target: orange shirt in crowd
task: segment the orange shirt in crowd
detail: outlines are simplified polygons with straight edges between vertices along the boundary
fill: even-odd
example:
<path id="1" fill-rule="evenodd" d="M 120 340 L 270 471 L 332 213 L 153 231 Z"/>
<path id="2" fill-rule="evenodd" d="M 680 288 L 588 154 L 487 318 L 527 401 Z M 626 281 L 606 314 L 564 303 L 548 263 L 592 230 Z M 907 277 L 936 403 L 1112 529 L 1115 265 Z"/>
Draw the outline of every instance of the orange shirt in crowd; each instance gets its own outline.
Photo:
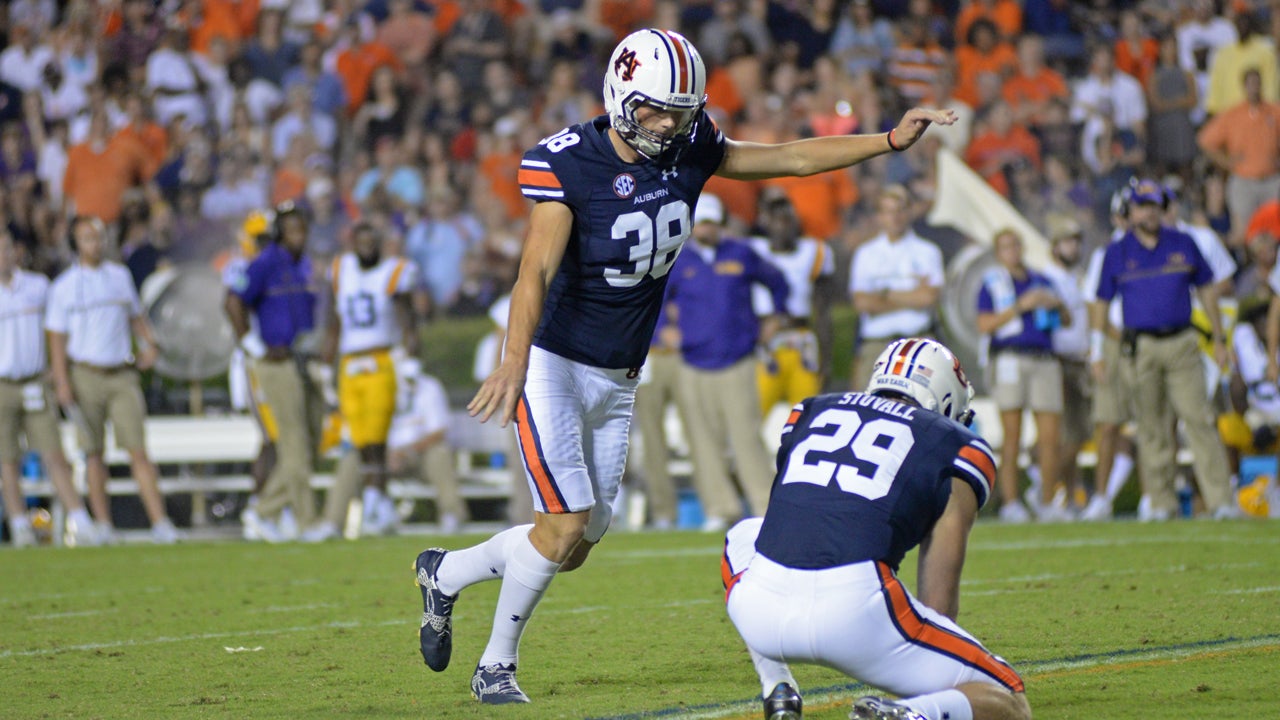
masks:
<path id="1" fill-rule="evenodd" d="M 1020 159 L 1030 163 L 1038 170 L 1041 166 L 1039 140 L 1023 126 L 1014 125 L 1006 135 L 999 135 L 992 131 L 987 131 L 974 137 L 967 147 L 965 154 L 965 162 L 983 177 L 992 187 L 1006 197 L 1010 195 L 1010 189 L 1002 168 L 1010 162 Z"/>
<path id="2" fill-rule="evenodd" d="M 984 54 L 969 45 L 959 45 L 955 51 L 957 75 L 957 81 L 954 96 L 973 107 L 979 107 L 978 86 L 978 77 L 985 73 L 993 73 L 1003 78 L 1015 72 L 1018 66 L 1018 59 L 1013 47 L 1006 43 L 1000 43 L 994 47 L 989 54 Z"/>
<path id="3" fill-rule="evenodd" d="M 214 37 L 223 37 L 234 50 L 240 41 L 255 34 L 260 5 L 259 0 L 204 0 L 201 4 L 201 23 L 191 28 L 189 32 L 191 50 L 201 54 L 207 53 L 210 42 Z"/>
<path id="4" fill-rule="evenodd" d="M 615 36 L 615 42 L 620 41 L 633 31 L 648 26 L 650 20 L 654 17 L 654 0 L 600 0 L 599 7 L 599 17 L 600 23 L 611 30 Z"/>
<path id="5" fill-rule="evenodd" d="M 802 227 L 803 234 L 820 239 L 827 240 L 834 238 L 842 228 L 844 211 L 858 201 L 861 193 L 851 177 L 848 169 L 825 172 L 805 177 L 776 178 L 763 181 L 768 185 L 780 187 L 784 190 L 794 206 Z"/>
<path id="6" fill-rule="evenodd" d="M 1224 112 L 1215 116 L 1202 127 L 1197 138 L 1198 145 L 1204 150 L 1225 152 L 1231 159 L 1230 171 L 1233 176 L 1249 179 L 1263 179 L 1278 173 L 1277 154 L 1280 150 L 1280 104 L 1264 102 L 1257 106 L 1251 106 L 1247 102 L 1238 104 Z"/>
<path id="7" fill-rule="evenodd" d="M 453 0 L 428 0 L 428 4 L 434 8 L 434 19 L 437 36 L 443 38 L 450 32 L 454 24 L 462 14 L 462 10 L 459 4 Z"/>
<path id="8" fill-rule="evenodd" d="M 396 54 L 388 47 L 376 41 L 367 43 L 349 48 L 341 52 L 337 57 L 335 70 L 341 79 L 348 98 L 348 112 L 354 114 L 366 100 L 370 80 L 374 71 L 384 65 L 389 65 L 398 73 L 403 72 L 403 66 Z"/>
<path id="9" fill-rule="evenodd" d="M 1158 42 L 1152 38 L 1144 38 L 1136 50 L 1131 43 L 1123 39 L 1117 40 L 1114 47 L 1115 61 L 1116 68 L 1134 77 L 1145 87 L 1157 64 L 1159 48 Z"/>
<path id="10" fill-rule="evenodd" d="M 1036 75 L 1029 76 L 1016 72 L 1005 80 L 1002 90 L 1003 98 L 1017 116 L 1019 110 L 1026 104 L 1042 104 L 1054 98 L 1068 99 L 1070 94 L 1067 84 L 1059 73 L 1048 67 L 1042 67 Z M 1032 118 L 1033 123 L 1040 119 Z"/>
<path id="11" fill-rule="evenodd" d="M 168 152 L 168 138 L 167 129 L 155 122 L 148 122 L 139 129 L 132 124 L 129 124 L 120 129 L 116 135 L 136 144 L 143 149 L 148 161 L 143 173 L 145 179 L 150 179 L 159 169 L 163 165 Z"/>
<path id="12" fill-rule="evenodd" d="M 1022 25 L 1022 8 L 1016 0 L 996 0 L 989 9 L 983 2 L 975 0 L 961 9 L 957 16 L 954 29 L 954 36 L 958 45 L 966 43 L 970 26 L 978 19 L 985 18 L 993 22 L 1004 39 L 1013 39 L 1021 33 Z"/>
<path id="13" fill-rule="evenodd" d="M 126 190 L 150 179 L 148 169 L 150 160 L 144 148 L 131 138 L 117 134 L 98 151 L 88 142 L 70 147 L 63 182 L 63 190 L 66 198 L 73 203 L 77 214 L 95 216 L 107 223 L 115 222 L 119 218 L 122 198 Z"/>
<path id="14" fill-rule="evenodd" d="M 722 201 L 729 216 L 735 218 L 748 228 L 754 225 L 757 213 L 758 199 L 762 186 L 760 181 L 739 181 L 713 175 L 705 184 L 703 192 L 715 195 Z"/>
<path id="15" fill-rule="evenodd" d="M 479 166 L 480 173 L 487 183 L 490 195 L 496 198 L 503 204 L 507 218 L 513 220 L 521 218 L 528 213 L 526 202 L 516 179 L 523 155 L 519 150 L 511 152 L 495 152 L 487 154 L 481 159 Z"/>
<path id="16" fill-rule="evenodd" d="M 708 97 L 708 106 L 721 108 L 728 117 L 734 117 L 744 108 L 744 101 L 733 78 L 726 67 L 722 66 L 716 68 L 709 73 L 706 85 L 705 92 Z"/>
<path id="17" fill-rule="evenodd" d="M 274 175 L 272 183 L 271 198 L 272 205 L 279 205 L 287 201 L 297 201 L 303 199 L 306 190 L 307 180 L 305 173 L 287 164 L 282 164 Z"/>

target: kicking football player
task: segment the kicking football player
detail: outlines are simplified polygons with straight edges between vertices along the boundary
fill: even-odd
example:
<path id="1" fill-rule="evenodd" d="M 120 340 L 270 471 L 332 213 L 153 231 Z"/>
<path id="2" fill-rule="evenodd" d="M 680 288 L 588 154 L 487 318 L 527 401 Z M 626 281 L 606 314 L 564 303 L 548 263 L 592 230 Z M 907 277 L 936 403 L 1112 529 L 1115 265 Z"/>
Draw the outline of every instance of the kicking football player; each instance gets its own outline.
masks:
<path id="1" fill-rule="evenodd" d="M 914 144 L 930 123 L 953 123 L 952 111 L 913 109 L 887 134 L 815 138 L 775 145 L 735 142 L 725 137 L 705 112 L 706 69 L 695 47 L 676 32 L 645 28 L 624 38 L 609 57 L 604 88 L 606 114 L 547 137 L 524 155 L 518 177 L 524 196 L 535 201 L 511 307 L 505 352 L 501 365 L 486 379 L 467 409 L 482 420 L 516 421 L 522 458 L 534 497 L 535 523 L 511 528 L 474 547 L 452 553 L 428 548 L 414 562 L 425 605 L 419 639 L 424 660 L 436 672 L 448 666 L 451 650 L 451 612 L 457 593 L 475 582 L 502 577 L 492 632 L 472 679 L 472 693 L 484 703 L 528 702 L 516 682 L 517 646 L 526 623 L 556 573 L 578 567 L 608 528 L 624 465 L 636 384 L 659 312 L 668 272 L 692 228 L 691 213 L 704 184 L 713 174 L 740 180 L 812 174 L 848 166 Z"/>
<path id="2" fill-rule="evenodd" d="M 795 406 L 783 431 L 773 490 L 765 517 L 744 520 L 728 531 L 722 568 L 728 614 L 748 647 L 762 683 L 765 720 L 797 720 L 803 705 L 788 662 L 821 664 L 905 698 L 895 701 L 869 695 L 853 703 L 852 720 L 1024 720 L 1031 717 L 1020 675 L 956 624 L 960 579 L 969 531 L 995 480 L 995 461 L 989 445 L 969 429 L 972 390 L 955 355 L 937 341 L 916 338 L 894 341 L 878 358 L 866 392 L 818 395 Z M 912 595 L 895 576 L 904 555 L 919 544 L 917 595 Z"/>
<path id="3" fill-rule="evenodd" d="M 364 487 L 364 534 L 374 535 L 391 531 L 396 523 L 396 512 L 385 492 L 387 480 L 387 440 L 396 407 L 398 370 L 417 375 L 417 343 L 411 294 L 417 283 L 417 266 L 406 258 L 383 255 L 381 233 L 371 223 L 359 222 L 352 229 L 353 250 L 335 258 L 330 272 L 334 296 L 333 310 L 327 330 L 325 357 L 332 358 L 335 347 L 339 355 L 337 374 L 339 411 L 349 430 L 351 441 L 359 453 Z M 407 356 L 398 369 L 392 351 L 398 344 Z M 337 535 L 338 527 L 320 525 L 316 533 Z"/>

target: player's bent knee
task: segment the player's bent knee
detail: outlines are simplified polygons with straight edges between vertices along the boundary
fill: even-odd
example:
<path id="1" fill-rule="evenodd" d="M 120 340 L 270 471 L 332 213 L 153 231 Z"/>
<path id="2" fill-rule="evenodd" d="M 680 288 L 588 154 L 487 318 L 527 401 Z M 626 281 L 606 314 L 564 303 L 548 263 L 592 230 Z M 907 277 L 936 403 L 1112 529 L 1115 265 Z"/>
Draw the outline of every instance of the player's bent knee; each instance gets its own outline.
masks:
<path id="1" fill-rule="evenodd" d="M 568 559 L 583 537 L 588 521 L 588 511 L 557 514 L 536 513 L 534 527 L 530 534 L 530 540 L 544 555 L 555 561 L 562 562 Z"/>
<path id="2" fill-rule="evenodd" d="M 558 572 L 563 573 L 575 570 L 584 564 L 591 550 L 596 544 L 584 539 L 583 541 L 579 542 L 570 555 L 562 564 Z"/>

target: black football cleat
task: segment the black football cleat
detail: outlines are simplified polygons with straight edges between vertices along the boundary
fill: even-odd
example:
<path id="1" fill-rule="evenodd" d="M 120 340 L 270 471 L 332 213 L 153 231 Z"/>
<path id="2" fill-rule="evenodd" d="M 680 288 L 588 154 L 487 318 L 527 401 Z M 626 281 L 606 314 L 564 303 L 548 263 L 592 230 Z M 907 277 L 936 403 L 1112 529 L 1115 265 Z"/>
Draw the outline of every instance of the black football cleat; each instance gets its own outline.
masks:
<path id="1" fill-rule="evenodd" d="M 423 613 L 419 636 L 421 653 L 426 665 L 436 672 L 444 671 L 450 662 L 452 647 L 452 609 L 457 596 L 446 595 L 436 587 L 436 572 L 447 551 L 440 548 L 432 548 L 419 553 L 414 564 L 417 585 L 421 588 L 423 603 Z"/>

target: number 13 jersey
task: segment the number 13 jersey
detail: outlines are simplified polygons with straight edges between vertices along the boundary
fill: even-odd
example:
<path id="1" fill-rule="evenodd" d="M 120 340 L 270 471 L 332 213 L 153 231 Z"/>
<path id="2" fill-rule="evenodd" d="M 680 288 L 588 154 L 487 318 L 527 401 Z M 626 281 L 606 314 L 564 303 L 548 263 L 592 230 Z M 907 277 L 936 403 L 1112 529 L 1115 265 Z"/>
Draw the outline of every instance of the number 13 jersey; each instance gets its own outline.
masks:
<path id="1" fill-rule="evenodd" d="M 548 292 L 541 320 L 533 339 L 535 345 L 565 358 L 604 369 L 637 368 L 643 364 L 660 310 L 668 272 L 692 228 L 692 210 L 704 184 L 717 171 L 725 151 L 725 138 L 704 112 L 695 124 L 690 143 L 673 164 L 663 165 L 647 160 L 629 164 L 620 159 L 608 137 L 608 116 L 570 127 L 545 139 L 524 155 L 518 177 L 524 196 L 537 202 L 564 202 L 573 211 L 573 224 L 565 254 Z"/>
<path id="2" fill-rule="evenodd" d="M 944 415 L 864 392 L 814 396 L 795 406 L 785 426 L 777 459 L 777 472 L 765 517 L 756 544 L 757 552 L 784 566 L 801 569 L 822 569 L 871 560 L 886 562 L 896 571 L 904 555 L 927 535 L 947 506 L 954 477 L 971 485 L 981 506 L 985 504 L 994 481 L 995 465 L 990 446 L 972 431 Z"/>
<path id="3" fill-rule="evenodd" d="M 340 318 L 339 353 L 343 355 L 393 347 L 401 341 L 401 335 L 393 300 L 394 296 L 412 291 L 417 283 L 417 265 L 401 257 L 384 257 L 374 267 L 362 268 L 354 252 L 346 252 L 334 259 L 331 271 L 331 277 L 337 313 Z"/>

